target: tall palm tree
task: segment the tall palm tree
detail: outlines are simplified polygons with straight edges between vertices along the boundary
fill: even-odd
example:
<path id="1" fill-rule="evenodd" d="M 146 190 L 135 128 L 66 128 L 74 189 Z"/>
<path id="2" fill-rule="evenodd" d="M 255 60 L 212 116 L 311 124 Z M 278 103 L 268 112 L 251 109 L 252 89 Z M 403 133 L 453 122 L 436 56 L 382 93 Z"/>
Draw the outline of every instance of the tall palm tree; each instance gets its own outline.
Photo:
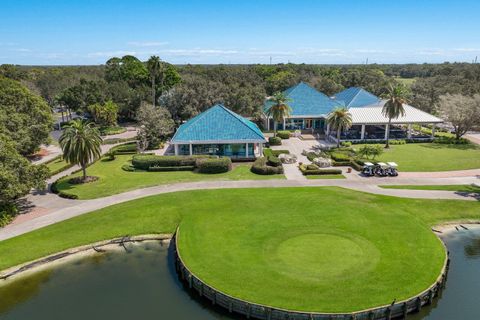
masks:
<path id="1" fill-rule="evenodd" d="M 276 92 L 269 100 L 273 102 L 267 111 L 267 115 L 272 117 L 274 121 L 274 135 L 276 138 L 277 126 L 277 122 L 283 122 L 284 119 L 289 116 L 291 112 L 291 108 L 288 104 L 291 100 L 285 94 L 281 92 Z"/>
<path id="2" fill-rule="evenodd" d="M 59 140 L 60 145 L 63 151 L 63 157 L 68 163 L 81 165 L 83 173 L 83 180 L 86 181 L 86 166 L 92 161 L 101 157 L 101 139 L 100 134 L 97 128 L 95 128 L 93 123 L 88 123 L 80 119 L 74 119 L 66 127 Z"/>
<path id="3" fill-rule="evenodd" d="M 151 81 L 152 89 L 152 104 L 155 108 L 156 102 L 156 85 L 155 87 L 156 78 L 160 76 L 162 64 L 161 66 L 161 59 L 157 56 L 151 56 L 147 62 L 147 66 L 149 73 Z"/>
<path id="4" fill-rule="evenodd" d="M 384 105 L 382 110 L 382 114 L 389 119 L 388 124 L 388 128 L 386 134 L 386 143 L 385 148 L 389 148 L 389 143 L 391 120 L 396 119 L 402 116 L 402 118 L 405 114 L 404 104 L 408 104 L 408 89 L 403 85 L 400 84 L 395 86 L 391 84 L 387 89 L 387 93 L 382 96 L 383 98 L 387 100 Z"/>
<path id="5" fill-rule="evenodd" d="M 337 108 L 331 111 L 327 117 L 327 124 L 334 130 L 336 130 L 337 140 L 337 147 L 340 147 L 340 140 L 341 132 L 348 129 L 352 126 L 352 119 L 351 115 L 346 108 Z"/>

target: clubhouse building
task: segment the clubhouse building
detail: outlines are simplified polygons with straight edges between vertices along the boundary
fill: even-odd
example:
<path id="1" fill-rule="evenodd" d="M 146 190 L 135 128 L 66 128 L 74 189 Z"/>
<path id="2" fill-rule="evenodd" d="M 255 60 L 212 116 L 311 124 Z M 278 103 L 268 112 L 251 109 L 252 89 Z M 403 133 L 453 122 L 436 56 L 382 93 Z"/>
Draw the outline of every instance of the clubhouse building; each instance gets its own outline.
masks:
<path id="1" fill-rule="evenodd" d="M 222 105 L 218 104 L 199 114 L 180 126 L 173 137 L 170 143 L 174 148 L 175 155 L 198 155 L 205 154 L 223 156 L 227 156 L 233 158 L 254 158 L 263 154 L 262 148 L 266 140 L 263 134 L 256 124 L 247 119 L 240 116 Z"/>
<path id="2" fill-rule="evenodd" d="M 422 139 L 427 140 L 433 137 L 435 130 L 435 125 L 443 122 L 443 120 L 409 105 L 404 105 L 405 115 L 391 121 L 391 128 L 388 124 L 388 118 L 382 115 L 382 108 L 386 101 L 361 88 L 354 87 L 346 89 L 330 97 L 322 93 L 305 83 L 302 82 L 284 91 L 289 100 L 288 104 L 292 108 L 290 116 L 281 123 L 276 123 L 277 129 L 290 130 L 310 131 L 311 133 L 324 134 L 327 140 L 336 141 L 336 132 L 332 131 L 326 123 L 327 116 L 333 110 L 340 107 L 347 108 L 352 117 L 352 127 L 347 131 L 341 133 L 341 140 L 345 141 L 364 140 L 384 140 L 389 129 L 391 139 Z M 275 124 L 273 120 L 268 114 L 268 110 L 273 104 L 267 99 L 262 109 L 266 130 L 273 130 Z M 413 124 L 432 125 L 432 135 L 426 135 L 413 130 Z"/>
<path id="3" fill-rule="evenodd" d="M 405 115 L 396 119 L 392 119 L 390 128 L 387 119 L 382 113 L 382 108 L 386 101 L 381 99 L 361 88 L 350 88 L 337 93 L 334 97 L 329 97 L 306 84 L 302 82 L 286 90 L 285 94 L 290 99 L 288 103 L 292 110 L 290 116 L 281 123 L 274 124 L 273 120 L 267 112 L 273 103 L 267 99 L 263 107 L 263 116 L 266 130 L 272 130 L 275 124 L 278 129 L 299 131 L 303 134 L 316 134 L 316 139 L 324 139 L 331 142 L 336 142 L 336 134 L 325 121 L 329 113 L 336 108 L 342 107 L 347 108 L 352 118 L 352 127 L 347 131 L 341 133 L 341 141 L 381 141 L 386 139 L 387 130 L 389 130 L 391 139 L 407 139 L 428 140 L 432 139 L 435 131 L 435 125 L 444 121 L 409 105 L 404 105 Z M 263 145 L 267 142 L 262 132 L 256 124 L 221 105 L 217 104 L 181 125 L 178 129 L 170 142 L 175 155 L 215 155 L 241 159 L 255 158 L 263 154 Z M 432 134 L 427 135 L 414 130 L 413 124 L 432 125 Z"/>

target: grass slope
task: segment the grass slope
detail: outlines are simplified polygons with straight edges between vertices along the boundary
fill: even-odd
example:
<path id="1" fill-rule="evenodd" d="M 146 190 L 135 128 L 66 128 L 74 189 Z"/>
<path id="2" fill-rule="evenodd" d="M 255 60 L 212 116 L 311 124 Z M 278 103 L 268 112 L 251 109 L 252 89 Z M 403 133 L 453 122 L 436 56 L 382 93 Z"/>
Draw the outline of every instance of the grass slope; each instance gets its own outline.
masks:
<path id="1" fill-rule="evenodd" d="M 376 161 L 381 161 L 385 162 L 390 161 L 396 162 L 399 166 L 399 170 L 409 172 L 422 172 L 445 171 L 457 170 L 474 169 L 480 168 L 480 147 L 472 144 L 466 145 L 451 145 L 431 143 L 414 143 L 402 145 L 393 145 L 380 156 L 376 158 Z M 360 145 L 354 146 L 358 150 Z"/>
<path id="2" fill-rule="evenodd" d="M 400 189 L 423 190 L 438 190 L 451 191 L 471 193 L 480 193 L 480 188 L 472 185 L 383 185 L 379 187 L 390 189 Z"/>
<path id="3" fill-rule="evenodd" d="M 249 164 L 243 164 L 235 165 L 233 170 L 227 173 L 215 174 L 202 174 L 189 171 L 167 172 L 127 172 L 121 168 L 123 164 L 129 163 L 132 155 L 118 155 L 114 161 L 108 161 L 104 159 L 98 161 L 87 169 L 87 175 L 97 176 L 101 179 L 91 183 L 78 185 L 73 185 L 67 182 L 71 177 L 80 176 L 81 172 L 75 174 L 61 179 L 57 185 L 58 190 L 72 194 L 78 195 L 79 199 L 90 199 L 103 197 L 136 189 L 157 185 L 173 183 L 212 180 L 248 180 L 271 179 L 284 179 L 284 175 L 258 175 L 251 172 Z"/>
<path id="4" fill-rule="evenodd" d="M 355 309 L 362 306 L 387 302 L 421 290 L 437 276 L 441 262 L 440 244 L 427 227 L 445 221 L 480 218 L 480 202 L 407 199 L 368 194 L 345 189 L 344 188 L 284 188 L 203 190 L 166 194 L 144 198 L 112 206 L 40 229 L 21 236 L 0 242 L 0 270 L 69 248 L 119 236 L 152 233 L 172 233 L 181 221 L 184 240 L 192 245 L 190 262 L 199 252 L 207 258 L 222 257 L 213 263 L 212 272 L 221 271 L 226 274 L 233 274 L 227 270 L 238 257 L 263 262 L 272 269 L 267 281 L 292 278 L 278 295 L 274 292 L 267 304 L 279 303 L 287 294 L 302 291 L 305 302 L 296 301 L 296 308 L 307 308 L 314 291 L 326 300 L 320 304 L 317 297 L 315 308 L 324 310 Z M 200 232 L 190 232 L 197 224 L 202 231 L 219 230 L 219 234 L 208 243 L 201 239 Z M 319 276 L 315 262 L 332 278 L 327 294 L 310 288 L 328 288 L 326 279 L 314 280 Z M 354 284 L 365 293 L 355 298 L 351 289 Z M 248 264 L 239 274 L 252 275 Z M 327 260 L 318 256 L 323 250 L 329 250 Z M 371 284 L 358 281 L 368 275 Z M 224 243 L 222 251 L 217 251 L 219 241 Z M 256 286 L 248 277 L 244 283 Z M 249 250 L 258 246 L 258 250 L 249 255 Z M 390 279 L 385 283 L 375 283 L 383 279 Z M 391 270 L 397 271 L 393 280 Z M 385 294 L 382 298 L 376 290 Z M 392 265 L 392 256 L 397 263 Z M 334 300 L 328 297 L 343 297 Z M 409 271 L 398 273 L 399 269 Z M 244 285 L 238 290 L 246 290 Z"/>

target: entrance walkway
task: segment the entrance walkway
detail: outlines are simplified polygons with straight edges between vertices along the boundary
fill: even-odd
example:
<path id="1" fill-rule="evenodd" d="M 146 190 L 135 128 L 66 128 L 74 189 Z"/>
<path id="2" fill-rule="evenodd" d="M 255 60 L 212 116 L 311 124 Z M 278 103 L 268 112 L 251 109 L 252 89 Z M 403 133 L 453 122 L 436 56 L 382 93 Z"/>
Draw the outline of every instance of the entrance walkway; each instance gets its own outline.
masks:
<path id="1" fill-rule="evenodd" d="M 319 145 L 319 143 L 328 144 L 327 142 L 323 141 L 320 142 L 316 140 L 304 140 L 294 137 L 290 138 L 282 141 L 282 146 L 272 146 L 271 148 L 274 150 L 288 150 L 292 154 L 297 156 L 297 163 L 293 164 L 284 164 L 283 166 L 285 175 L 288 180 L 307 180 L 303 175 L 298 168 L 299 163 L 311 163 L 306 156 L 302 155 L 303 150 L 311 151 L 315 150 L 312 148 Z"/>

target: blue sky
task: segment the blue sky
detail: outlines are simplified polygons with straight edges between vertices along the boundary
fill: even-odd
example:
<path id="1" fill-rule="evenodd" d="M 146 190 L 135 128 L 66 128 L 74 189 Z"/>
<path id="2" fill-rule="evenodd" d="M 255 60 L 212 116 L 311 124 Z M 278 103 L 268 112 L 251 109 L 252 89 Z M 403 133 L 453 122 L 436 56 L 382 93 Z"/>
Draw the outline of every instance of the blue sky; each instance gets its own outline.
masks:
<path id="1" fill-rule="evenodd" d="M 368 58 L 371 63 L 412 63 L 455 61 L 472 61 L 480 52 L 480 1 L 442 1 L 416 0 L 388 1 L 280 0 L 274 1 L 248 0 L 198 1 L 94 0 L 72 1 L 0 0 L 0 63 L 46 65 L 69 64 L 102 64 L 110 57 L 132 54 L 142 59 L 154 54 L 171 63 L 268 63 L 271 55 L 273 63 L 285 62 L 304 63 L 362 63 Z"/>

